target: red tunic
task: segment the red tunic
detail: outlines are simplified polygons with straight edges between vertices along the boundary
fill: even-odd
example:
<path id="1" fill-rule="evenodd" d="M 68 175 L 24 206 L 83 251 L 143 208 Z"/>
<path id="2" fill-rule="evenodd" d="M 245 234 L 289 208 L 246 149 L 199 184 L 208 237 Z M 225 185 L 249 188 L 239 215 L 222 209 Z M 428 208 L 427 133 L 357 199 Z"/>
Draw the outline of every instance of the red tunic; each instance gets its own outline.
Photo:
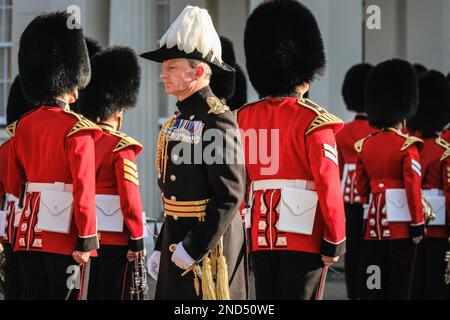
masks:
<path id="1" fill-rule="evenodd" d="M 11 243 L 13 238 L 14 232 L 14 222 L 15 202 L 11 201 L 4 203 L 2 202 L 6 194 L 9 193 L 7 189 L 7 181 L 8 163 L 9 151 L 11 143 L 11 140 L 9 140 L 0 145 L 0 208 L 4 208 L 7 213 L 6 218 L 7 222 L 6 231 L 6 236 L 0 239 L 0 243 Z"/>
<path id="2" fill-rule="evenodd" d="M 41 231 L 37 227 L 40 193 L 35 192 L 29 193 L 25 196 L 24 206 L 15 241 L 14 250 L 19 251 L 38 251 L 70 255 L 74 250 L 89 251 L 98 248 L 95 208 L 95 161 L 94 140 L 100 136 L 101 129 L 83 117 L 65 109 L 60 103 L 56 102 L 51 106 L 43 106 L 25 115 L 17 122 L 8 127 L 13 136 L 9 158 L 8 187 L 15 196 L 19 197 L 22 189 L 26 182 L 37 183 L 51 183 L 60 182 L 73 185 L 73 212 L 69 234 Z"/>
<path id="3" fill-rule="evenodd" d="M 142 149 L 142 145 L 123 134 L 112 129 L 102 125 L 103 130 L 103 134 L 101 138 L 95 142 L 96 176 L 96 194 L 119 195 L 122 213 L 124 217 L 124 232 L 109 232 L 103 231 L 99 232 L 101 245 L 120 245 L 124 246 L 129 245 L 133 251 L 143 250 L 143 226 L 142 205 L 139 187 L 139 180 L 136 162 L 136 157 Z"/>
<path id="4" fill-rule="evenodd" d="M 338 150 L 340 171 L 342 183 L 342 190 L 345 203 L 351 204 L 358 203 L 363 203 L 364 201 L 355 186 L 355 169 L 357 157 L 357 153 L 354 147 L 356 142 L 368 136 L 377 130 L 369 126 L 366 116 L 356 116 L 355 120 L 345 124 L 344 128 L 336 134 L 336 141 Z"/>
<path id="5" fill-rule="evenodd" d="M 242 139 L 244 146 L 248 182 L 271 179 L 285 179 L 306 180 L 314 182 L 319 204 L 316 210 L 312 234 L 310 235 L 279 231 L 278 226 L 280 199 L 280 190 L 260 190 L 255 192 L 252 213 L 251 234 L 253 251 L 266 250 L 290 250 L 324 254 L 328 256 L 338 256 L 345 252 L 345 215 L 340 187 L 335 135 L 343 126 L 342 121 L 308 100 L 287 97 L 285 98 L 268 98 L 245 106 L 238 111 L 238 122 L 243 134 Z M 265 154 L 272 155 L 272 162 L 268 164 Z M 255 146 L 258 146 L 259 157 L 255 157 Z M 247 137 L 254 135 L 250 144 Z M 266 142 L 270 147 L 265 151 Z"/>
<path id="6" fill-rule="evenodd" d="M 371 193 L 372 199 L 370 203 L 365 235 L 365 240 L 383 240 L 407 238 L 423 234 L 424 220 L 421 190 L 421 177 L 418 146 L 422 143 L 420 139 L 406 135 L 393 128 L 390 128 L 376 133 L 356 143 L 355 147 L 359 151 L 357 160 L 356 173 L 357 188 L 361 194 Z M 387 220 L 387 212 L 385 206 L 385 189 L 405 189 L 409 209 L 412 222 L 391 222 Z"/>

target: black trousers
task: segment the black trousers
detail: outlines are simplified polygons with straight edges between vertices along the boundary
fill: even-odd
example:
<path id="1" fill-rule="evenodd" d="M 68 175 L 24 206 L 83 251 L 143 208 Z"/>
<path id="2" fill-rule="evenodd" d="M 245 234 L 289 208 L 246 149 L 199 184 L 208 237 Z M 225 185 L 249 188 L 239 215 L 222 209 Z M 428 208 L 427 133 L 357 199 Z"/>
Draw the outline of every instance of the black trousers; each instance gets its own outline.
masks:
<path id="1" fill-rule="evenodd" d="M 22 279 L 22 272 L 20 271 L 19 260 L 17 254 L 12 251 L 10 244 L 3 244 L 5 255 L 6 260 L 5 271 L 5 286 L 6 284 L 5 300 L 18 300 L 22 298 L 22 286 L 23 288 Z"/>
<path id="2" fill-rule="evenodd" d="M 98 251 L 98 257 L 92 259 L 92 265 L 89 292 L 89 299 L 98 300 L 130 300 L 131 278 L 131 274 L 133 266 L 133 263 L 129 263 L 126 257 L 127 255 L 128 247 L 126 246 L 102 245 Z"/>
<path id="3" fill-rule="evenodd" d="M 290 251 L 259 251 L 251 254 L 251 258 L 252 266 L 255 278 L 256 298 L 258 300 L 314 300 L 320 281 L 322 273 L 323 265 L 320 254 Z"/>
<path id="4" fill-rule="evenodd" d="M 447 264 L 444 260 L 445 254 L 449 246 L 447 239 L 428 238 L 422 240 L 418 247 L 418 251 L 415 268 L 413 292 L 413 299 L 424 299 L 443 300 L 450 299 L 449 291 L 450 287 L 444 283 L 444 274 Z"/>
<path id="5" fill-rule="evenodd" d="M 364 246 L 363 261 L 363 275 L 361 283 L 361 294 L 363 299 L 374 300 L 405 300 L 409 298 L 412 287 L 412 276 L 413 262 L 415 246 L 411 239 L 398 239 L 396 240 L 365 240 L 363 246 Z M 380 286 L 374 286 L 378 282 Z"/>
<path id="6" fill-rule="evenodd" d="M 347 291 L 349 299 L 356 299 L 360 298 L 359 290 L 361 274 L 361 256 L 363 237 L 364 224 L 363 215 L 363 207 L 359 204 L 345 204 L 346 224 L 346 242 L 345 265 L 345 271 Z"/>
<path id="7" fill-rule="evenodd" d="M 64 255 L 41 252 L 19 251 L 17 253 L 24 286 L 22 298 L 26 300 L 62 300 L 67 299 L 72 300 L 77 299 L 79 291 L 79 285 L 82 280 L 81 276 L 83 272 L 71 255 Z"/>

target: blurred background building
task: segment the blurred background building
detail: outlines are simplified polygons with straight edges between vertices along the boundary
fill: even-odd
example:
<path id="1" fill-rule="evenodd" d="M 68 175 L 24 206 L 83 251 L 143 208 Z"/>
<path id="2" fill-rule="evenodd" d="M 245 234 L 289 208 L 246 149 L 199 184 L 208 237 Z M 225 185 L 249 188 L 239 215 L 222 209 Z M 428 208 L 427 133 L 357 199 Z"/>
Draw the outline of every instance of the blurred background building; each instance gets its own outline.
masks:
<path id="1" fill-rule="evenodd" d="M 450 0 L 301 0 L 315 14 L 323 34 L 326 49 L 327 63 L 326 73 L 315 81 L 310 92 L 310 98 L 345 120 L 349 120 L 354 116 L 346 111 L 341 94 L 341 87 L 345 73 L 352 65 L 363 61 L 375 64 L 389 58 L 398 57 L 447 73 L 450 69 Z M 158 47 L 158 41 L 170 24 L 187 4 L 194 5 L 209 9 L 218 33 L 231 39 L 234 43 L 238 63 L 245 68 L 245 58 L 243 46 L 243 33 L 248 15 L 262 0 L 32 0 L 0 0 L 0 128 L 5 126 L 5 111 L 9 87 L 17 72 L 17 55 L 20 36 L 27 24 L 36 16 L 42 13 L 58 10 L 65 10 L 73 4 L 80 8 L 82 26 L 86 35 L 95 39 L 104 46 L 117 45 L 128 45 L 140 53 Z M 138 107 L 127 114 L 123 130 L 146 146 L 139 160 L 143 202 L 148 218 L 161 219 L 159 194 L 157 189 L 154 162 L 155 146 L 160 123 L 175 110 L 175 99 L 165 94 L 159 77 L 160 65 L 142 60 L 142 85 Z M 377 12 L 371 9 L 379 9 L 379 28 L 369 29 L 367 23 L 371 26 Z M 249 83 L 248 101 L 259 99 Z M 0 140 L 8 138 L 1 129 Z"/>

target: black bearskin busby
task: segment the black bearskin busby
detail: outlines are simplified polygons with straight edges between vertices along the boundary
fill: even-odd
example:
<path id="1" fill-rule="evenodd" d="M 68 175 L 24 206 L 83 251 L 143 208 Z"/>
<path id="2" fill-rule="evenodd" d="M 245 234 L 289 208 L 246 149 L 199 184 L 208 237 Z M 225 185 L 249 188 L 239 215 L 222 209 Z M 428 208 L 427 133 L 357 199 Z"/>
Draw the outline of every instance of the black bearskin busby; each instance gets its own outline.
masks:
<path id="1" fill-rule="evenodd" d="M 369 64 L 365 63 L 361 63 L 354 66 L 350 68 L 345 77 L 342 89 L 342 94 L 343 98 L 348 110 L 353 111 L 359 113 L 364 113 L 366 108 L 365 109 L 364 96 L 364 89 L 367 78 L 370 72 L 373 68 L 373 66 Z"/>
<path id="2" fill-rule="evenodd" d="M 418 102 L 418 84 L 416 72 L 411 64 L 406 61 L 398 59 L 392 59 L 381 63 L 374 67 L 370 73 L 366 83 L 365 94 L 365 102 L 369 123 L 373 127 L 379 129 L 386 128 L 395 125 L 403 120 L 411 118 L 416 113 Z"/>
<path id="3" fill-rule="evenodd" d="M 19 76 L 16 77 L 11 86 L 8 98 L 7 109 L 6 111 L 7 115 L 7 126 L 18 120 L 25 114 L 32 110 L 35 106 L 28 101 L 25 97 L 22 90 Z"/>
<path id="4" fill-rule="evenodd" d="M 137 102 L 140 84 L 140 69 L 135 52 L 131 48 L 123 47 L 113 47 L 93 56 L 91 60 L 92 74 L 91 82 L 84 90 L 80 92 L 79 103 L 80 112 L 87 117 L 95 122 L 107 120 L 113 113 L 121 109 L 126 109 L 135 106 Z"/>
<path id="5" fill-rule="evenodd" d="M 430 70 L 421 76 L 419 80 L 419 104 L 417 112 L 407 123 L 409 130 L 421 132 L 423 138 L 437 137 L 436 133 L 442 131 L 445 126 L 450 122 L 450 84 L 444 75 L 440 72 L 434 70 Z"/>
<path id="6" fill-rule="evenodd" d="M 419 78 L 423 75 L 428 71 L 426 67 L 423 65 L 419 63 L 415 63 L 413 66 L 417 74 L 418 78 Z"/>
<path id="7" fill-rule="evenodd" d="M 85 37 L 89 58 L 92 59 L 93 56 L 103 50 L 103 49 L 97 41 L 91 38 L 87 37 Z M 78 113 L 80 112 L 79 107 L 79 100 L 76 100 L 74 103 L 70 104 L 70 109 Z"/>
<path id="8" fill-rule="evenodd" d="M 90 82 L 90 66 L 87 48 L 82 29 L 69 29 L 67 24 L 70 14 L 62 12 L 57 12 L 39 16 L 29 24 L 21 36 L 18 59 L 19 73 L 24 94 L 33 105 L 42 105 L 54 100 L 54 98 L 83 88 Z"/>
<path id="9" fill-rule="evenodd" d="M 235 70 L 236 70 L 235 77 L 236 75 L 235 84 L 235 89 L 233 97 L 227 101 L 229 107 L 231 111 L 233 111 L 240 108 L 247 103 L 247 80 L 244 72 L 241 67 L 237 64 L 236 63 Z"/>
<path id="10" fill-rule="evenodd" d="M 217 97 L 225 99 L 227 102 L 234 95 L 235 87 L 235 81 L 236 81 L 234 72 L 224 72 L 222 73 L 213 73 L 210 82 L 210 86 L 213 92 Z M 224 62 L 235 69 L 236 65 L 236 59 L 233 44 L 228 38 L 221 36 L 220 40 L 222 48 L 222 58 Z"/>
<path id="11" fill-rule="evenodd" d="M 90 58 L 102 50 L 102 48 L 99 43 L 95 40 L 89 37 L 85 37 L 86 44 L 87 46 L 88 54 Z"/>
<path id="12" fill-rule="evenodd" d="M 277 0 L 263 3 L 253 11 L 247 21 L 244 36 L 244 45 L 248 75 L 253 86 L 261 97 L 270 96 L 286 96 L 292 94 L 297 86 L 313 80 L 316 74 L 320 73 L 325 68 L 325 56 L 323 43 L 320 31 L 314 16 L 309 9 L 297 1 L 291 0 Z"/>

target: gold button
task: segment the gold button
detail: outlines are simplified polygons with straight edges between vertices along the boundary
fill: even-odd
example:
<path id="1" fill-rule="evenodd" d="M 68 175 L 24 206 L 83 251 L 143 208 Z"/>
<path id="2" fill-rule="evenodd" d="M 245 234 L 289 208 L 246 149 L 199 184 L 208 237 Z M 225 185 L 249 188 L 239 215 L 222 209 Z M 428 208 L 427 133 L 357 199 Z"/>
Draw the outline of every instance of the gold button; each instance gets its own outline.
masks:
<path id="1" fill-rule="evenodd" d="M 158 175 L 158 179 L 161 179 L 161 174 L 159 173 Z"/>
<path id="2" fill-rule="evenodd" d="M 178 216 L 176 215 L 174 215 L 173 218 L 176 222 L 178 220 Z"/>
<path id="3" fill-rule="evenodd" d="M 175 175 L 171 175 L 170 177 L 171 181 L 175 182 L 176 180 L 176 176 Z"/>
<path id="4" fill-rule="evenodd" d="M 176 201 L 176 197 L 175 196 L 171 196 L 171 200 L 174 201 Z"/>
<path id="5" fill-rule="evenodd" d="M 379 188 L 383 188 L 384 186 L 384 184 L 383 183 L 379 183 L 378 187 L 379 185 Z"/>

